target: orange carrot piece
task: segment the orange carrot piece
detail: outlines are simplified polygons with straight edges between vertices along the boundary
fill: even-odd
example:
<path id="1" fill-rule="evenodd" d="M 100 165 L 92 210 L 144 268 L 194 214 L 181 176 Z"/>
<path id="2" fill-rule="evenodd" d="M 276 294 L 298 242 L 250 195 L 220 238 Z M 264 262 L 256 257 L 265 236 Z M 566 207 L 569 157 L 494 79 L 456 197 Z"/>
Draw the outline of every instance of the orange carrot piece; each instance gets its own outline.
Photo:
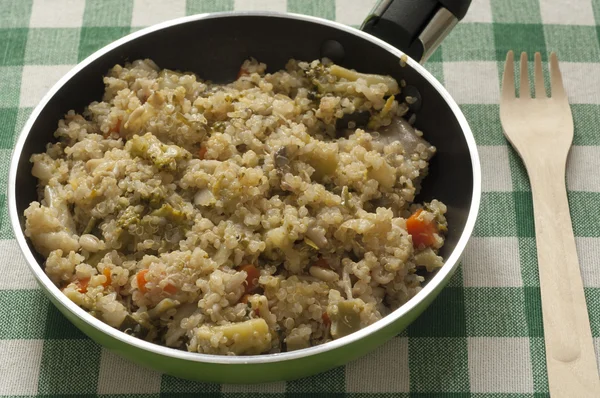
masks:
<path id="1" fill-rule="evenodd" d="M 109 132 L 104 134 L 103 135 L 104 138 L 109 138 L 112 133 L 116 133 L 120 134 L 121 130 L 121 123 L 122 123 L 121 119 L 117 119 L 116 125 L 112 128 L 111 128 Z"/>
<path id="2" fill-rule="evenodd" d="M 250 301 L 249 300 L 250 295 L 248 294 L 244 294 L 240 299 L 240 303 L 242 303 L 246 304 Z"/>
<path id="3" fill-rule="evenodd" d="M 322 319 L 325 326 L 328 327 L 331 325 L 331 321 L 329 315 L 328 316 L 327 312 L 324 312 L 322 316 Z"/>
<path id="4" fill-rule="evenodd" d="M 331 269 L 327 260 L 321 257 L 313 263 L 313 266 L 320 267 L 320 268 Z"/>
<path id="5" fill-rule="evenodd" d="M 77 281 L 78 289 L 79 292 L 82 293 L 86 293 L 87 291 L 88 284 L 90 280 L 89 276 L 88 278 L 84 278 L 80 280 Z"/>
<path id="6" fill-rule="evenodd" d="M 435 234 L 437 231 L 436 225 L 432 222 L 430 222 L 419 219 L 419 216 L 423 209 L 419 209 L 407 219 L 406 224 L 408 233 L 412 236 L 413 244 L 414 247 L 418 247 L 423 246 L 427 247 L 432 246 L 435 242 Z"/>
<path id="7" fill-rule="evenodd" d="M 173 294 L 177 293 L 178 290 L 176 286 L 170 283 L 169 283 L 162 289 L 166 292 L 172 295 Z"/>
<path id="8" fill-rule="evenodd" d="M 248 71 L 247 71 L 242 67 L 240 67 L 240 68 L 237 75 L 236 80 L 240 78 L 242 76 L 247 76 L 249 75 Z"/>
<path id="9" fill-rule="evenodd" d="M 148 272 L 148 269 L 143 269 L 137 273 L 136 278 L 138 286 L 138 288 L 142 293 L 146 293 L 147 289 L 146 288 L 146 284 L 147 280 L 146 280 L 145 276 Z"/>
<path id="10" fill-rule="evenodd" d="M 245 293 L 249 293 L 253 291 L 258 285 L 258 279 L 260 276 L 260 271 L 252 264 L 246 264 L 239 267 L 239 271 L 244 271 L 247 273 L 246 282 L 246 288 Z"/>
<path id="11" fill-rule="evenodd" d="M 198 155 L 201 160 L 205 159 L 206 151 L 207 153 L 207 148 L 205 147 L 201 147 L 198 152 Z"/>
<path id="12" fill-rule="evenodd" d="M 103 274 L 106 278 L 106 281 L 102 284 L 105 288 L 111 285 L 112 281 L 111 273 L 110 269 L 106 268 L 103 270 Z"/>

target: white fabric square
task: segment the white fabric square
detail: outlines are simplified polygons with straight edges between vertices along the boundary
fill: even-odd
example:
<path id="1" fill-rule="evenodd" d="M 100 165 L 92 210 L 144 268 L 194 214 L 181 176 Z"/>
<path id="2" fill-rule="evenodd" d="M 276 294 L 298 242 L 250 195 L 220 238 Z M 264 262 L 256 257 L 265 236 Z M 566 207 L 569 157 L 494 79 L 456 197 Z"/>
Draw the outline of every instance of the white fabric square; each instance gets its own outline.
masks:
<path id="1" fill-rule="evenodd" d="M 59 28 L 78 27 L 82 26 L 83 16 L 85 5 L 85 1 L 81 0 L 56 0 L 52 1 L 42 0 L 34 0 L 31 11 L 30 24 L 30 28 Z"/>
<path id="2" fill-rule="evenodd" d="M 17 240 L 0 240 L 0 253 L 3 253 L 4 258 L 0 266 L 3 276 L 0 280 L 0 289 L 35 289 L 38 285 L 25 260 L 21 253 L 16 241 Z"/>
<path id="3" fill-rule="evenodd" d="M 285 393 L 286 389 L 286 382 L 274 382 L 272 383 L 250 384 L 245 385 L 243 384 L 235 385 L 237 384 L 223 384 L 221 387 L 221 393 L 240 393 L 251 394 L 252 397 L 256 394 L 272 394 Z"/>
<path id="4" fill-rule="evenodd" d="M 111 352 L 106 349 L 102 349 L 99 377 L 98 378 L 98 394 L 156 394 L 160 393 L 161 379 L 161 374 L 147 369 L 124 359 Z"/>
<path id="5" fill-rule="evenodd" d="M 287 9 L 287 0 L 235 0 L 234 5 L 234 10 L 237 11 L 259 11 L 257 10 L 266 11 L 285 12 Z"/>
<path id="6" fill-rule="evenodd" d="M 577 191 L 600 192 L 600 147 L 596 146 L 573 146 L 570 152 L 567 167 L 567 185 L 569 190 Z"/>
<path id="7" fill-rule="evenodd" d="M 30 340 L 0 340 L 0 395 L 36 395 L 38 388 L 38 381 L 44 342 L 41 340 Z"/>
<path id="8" fill-rule="evenodd" d="M 478 149 L 481 161 L 482 175 L 482 189 L 484 192 L 499 191 L 512 191 L 512 183 L 508 151 L 508 146 L 479 146 Z"/>
<path id="9" fill-rule="evenodd" d="M 464 287 L 519 287 L 523 285 L 521 274 L 519 252 L 519 245 L 517 237 L 472 237 L 465 250 L 462 260 L 462 267 Z"/>
<path id="10" fill-rule="evenodd" d="M 357 26 L 362 24 L 362 23 L 374 6 L 377 0 L 336 0 L 335 4 L 336 8 L 336 21 L 344 24 Z"/>
<path id="11" fill-rule="evenodd" d="M 563 82 L 571 104 L 600 104 L 600 90 L 597 89 L 600 87 L 600 63 L 582 63 L 566 62 L 560 61 L 560 67 L 563 78 Z"/>
<path id="12" fill-rule="evenodd" d="M 461 23 L 470 22 L 489 23 L 493 22 L 492 18 L 491 5 L 490 0 L 473 0 L 471 4 L 467 13 L 461 22 Z"/>
<path id="13" fill-rule="evenodd" d="M 75 66 L 73 65 L 25 65 L 23 68 L 20 93 L 20 107 L 35 107 L 43 97 L 56 82 Z"/>
<path id="14" fill-rule="evenodd" d="M 154 0 L 134 0 L 131 25 L 135 27 L 152 25 L 169 20 L 185 16 L 186 10 L 186 0 L 180 0 L 156 1 Z"/>
<path id="15" fill-rule="evenodd" d="M 600 238 L 592 237 L 575 237 L 578 256 L 583 282 L 585 287 L 600 288 Z"/>
<path id="16" fill-rule="evenodd" d="M 564 0 L 545 0 L 540 2 L 540 10 L 543 24 L 585 25 L 595 25 L 594 13 L 591 0 L 582 0 L 567 2 Z"/>
<path id="17" fill-rule="evenodd" d="M 596 358 L 597 363 L 600 364 L 600 338 L 594 338 L 593 341 L 594 341 Z"/>
<path id="18" fill-rule="evenodd" d="M 471 393 L 533 393 L 533 379 L 531 367 L 529 338 L 469 337 L 468 342 L 468 363 L 471 389 Z"/>
<path id="19" fill-rule="evenodd" d="M 392 393 L 409 392 L 410 388 L 409 373 L 408 350 L 408 338 L 404 338 L 396 337 L 391 340 L 373 352 L 366 356 L 349 363 L 345 368 L 346 390 L 349 393 Z M 365 375 L 368 375 L 368 379 L 365 379 Z"/>
<path id="20" fill-rule="evenodd" d="M 444 70 L 445 86 L 458 104 L 497 104 L 499 101 L 499 86 L 498 67 L 496 62 L 492 61 L 475 61 L 473 62 L 446 62 L 443 64 Z"/>

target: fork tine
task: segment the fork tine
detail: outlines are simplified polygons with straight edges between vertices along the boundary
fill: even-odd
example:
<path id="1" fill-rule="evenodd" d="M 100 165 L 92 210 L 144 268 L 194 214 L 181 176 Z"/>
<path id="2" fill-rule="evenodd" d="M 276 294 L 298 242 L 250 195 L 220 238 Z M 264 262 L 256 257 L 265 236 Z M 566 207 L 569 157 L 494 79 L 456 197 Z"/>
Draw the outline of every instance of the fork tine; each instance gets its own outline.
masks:
<path id="1" fill-rule="evenodd" d="M 535 98 L 546 98 L 546 92 L 544 82 L 544 77 L 542 67 L 541 54 L 538 52 L 536 52 L 535 55 L 534 80 L 535 78 Z"/>
<path id="2" fill-rule="evenodd" d="M 551 88 L 551 97 L 566 97 L 566 93 L 564 89 L 561 73 L 559 68 L 558 59 L 556 53 L 552 52 L 550 56 L 550 66 Z"/>
<path id="3" fill-rule="evenodd" d="M 531 96 L 529 84 L 529 76 L 528 65 L 527 54 L 524 52 L 521 53 L 520 72 L 520 98 L 530 98 Z"/>
<path id="4" fill-rule="evenodd" d="M 515 97 L 515 87 L 514 64 L 514 54 L 511 49 L 507 54 L 504 71 L 502 83 L 502 97 L 507 99 Z"/>

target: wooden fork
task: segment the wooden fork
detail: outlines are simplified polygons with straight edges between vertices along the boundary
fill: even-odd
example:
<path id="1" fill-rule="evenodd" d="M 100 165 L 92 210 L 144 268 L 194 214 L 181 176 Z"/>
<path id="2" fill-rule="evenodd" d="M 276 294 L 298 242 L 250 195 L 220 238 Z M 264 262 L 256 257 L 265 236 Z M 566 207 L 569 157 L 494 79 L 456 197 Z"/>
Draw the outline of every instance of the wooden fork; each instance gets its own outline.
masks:
<path id="1" fill-rule="evenodd" d="M 569 210 L 565 180 L 566 163 L 574 132 L 572 116 L 555 52 L 550 57 L 551 96 L 546 95 L 540 52 L 535 54 L 534 80 L 535 98 L 531 97 L 528 73 L 527 53 L 521 53 L 520 78 L 520 97 L 515 96 L 514 53 L 509 50 L 506 61 L 500 103 L 500 116 L 505 136 L 522 158 L 530 180 L 532 192 L 546 353 L 550 394 L 552 398 L 564 397 L 569 398 L 600 397 L 600 380 L 594 352 L 594 348 Z"/>

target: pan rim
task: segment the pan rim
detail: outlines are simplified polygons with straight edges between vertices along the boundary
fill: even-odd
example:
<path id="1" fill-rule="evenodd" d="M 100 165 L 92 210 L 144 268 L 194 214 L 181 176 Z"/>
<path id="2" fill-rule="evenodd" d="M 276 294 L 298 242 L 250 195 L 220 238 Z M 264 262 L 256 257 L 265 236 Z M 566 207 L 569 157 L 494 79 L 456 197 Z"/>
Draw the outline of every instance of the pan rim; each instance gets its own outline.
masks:
<path id="1" fill-rule="evenodd" d="M 369 34 L 343 24 L 317 17 L 290 13 L 268 12 L 233 12 L 209 13 L 183 17 L 167 21 L 139 30 L 113 42 L 95 52 L 78 64 L 65 75 L 47 92 L 34 109 L 20 133 L 13 150 L 8 178 L 8 211 L 16 241 L 38 283 L 58 303 L 76 317 L 99 332 L 129 346 L 155 354 L 181 360 L 211 364 L 243 365 L 276 363 L 289 361 L 330 352 L 363 339 L 393 324 L 419 305 L 454 273 L 458 266 L 460 258 L 473 231 L 479 208 L 481 197 L 481 169 L 475 139 L 465 117 L 455 101 L 437 79 L 420 64 L 398 49 Z M 241 16 L 250 16 L 294 19 L 328 26 L 362 38 L 386 50 L 399 58 L 405 56 L 407 64 L 418 72 L 434 87 L 451 109 L 461 128 L 469 150 L 473 176 L 473 189 L 468 217 L 456 246 L 437 273 L 420 292 L 399 308 L 380 320 L 369 326 L 342 338 L 316 346 L 296 351 L 280 353 L 248 356 L 223 356 L 189 352 L 148 342 L 123 333 L 89 314 L 70 300 L 52 283 L 35 258 L 27 243 L 17 210 L 16 195 L 16 177 L 25 142 L 35 121 L 45 106 L 67 82 L 92 62 L 115 48 L 141 37 L 176 25 L 217 18 L 233 18 Z"/>

